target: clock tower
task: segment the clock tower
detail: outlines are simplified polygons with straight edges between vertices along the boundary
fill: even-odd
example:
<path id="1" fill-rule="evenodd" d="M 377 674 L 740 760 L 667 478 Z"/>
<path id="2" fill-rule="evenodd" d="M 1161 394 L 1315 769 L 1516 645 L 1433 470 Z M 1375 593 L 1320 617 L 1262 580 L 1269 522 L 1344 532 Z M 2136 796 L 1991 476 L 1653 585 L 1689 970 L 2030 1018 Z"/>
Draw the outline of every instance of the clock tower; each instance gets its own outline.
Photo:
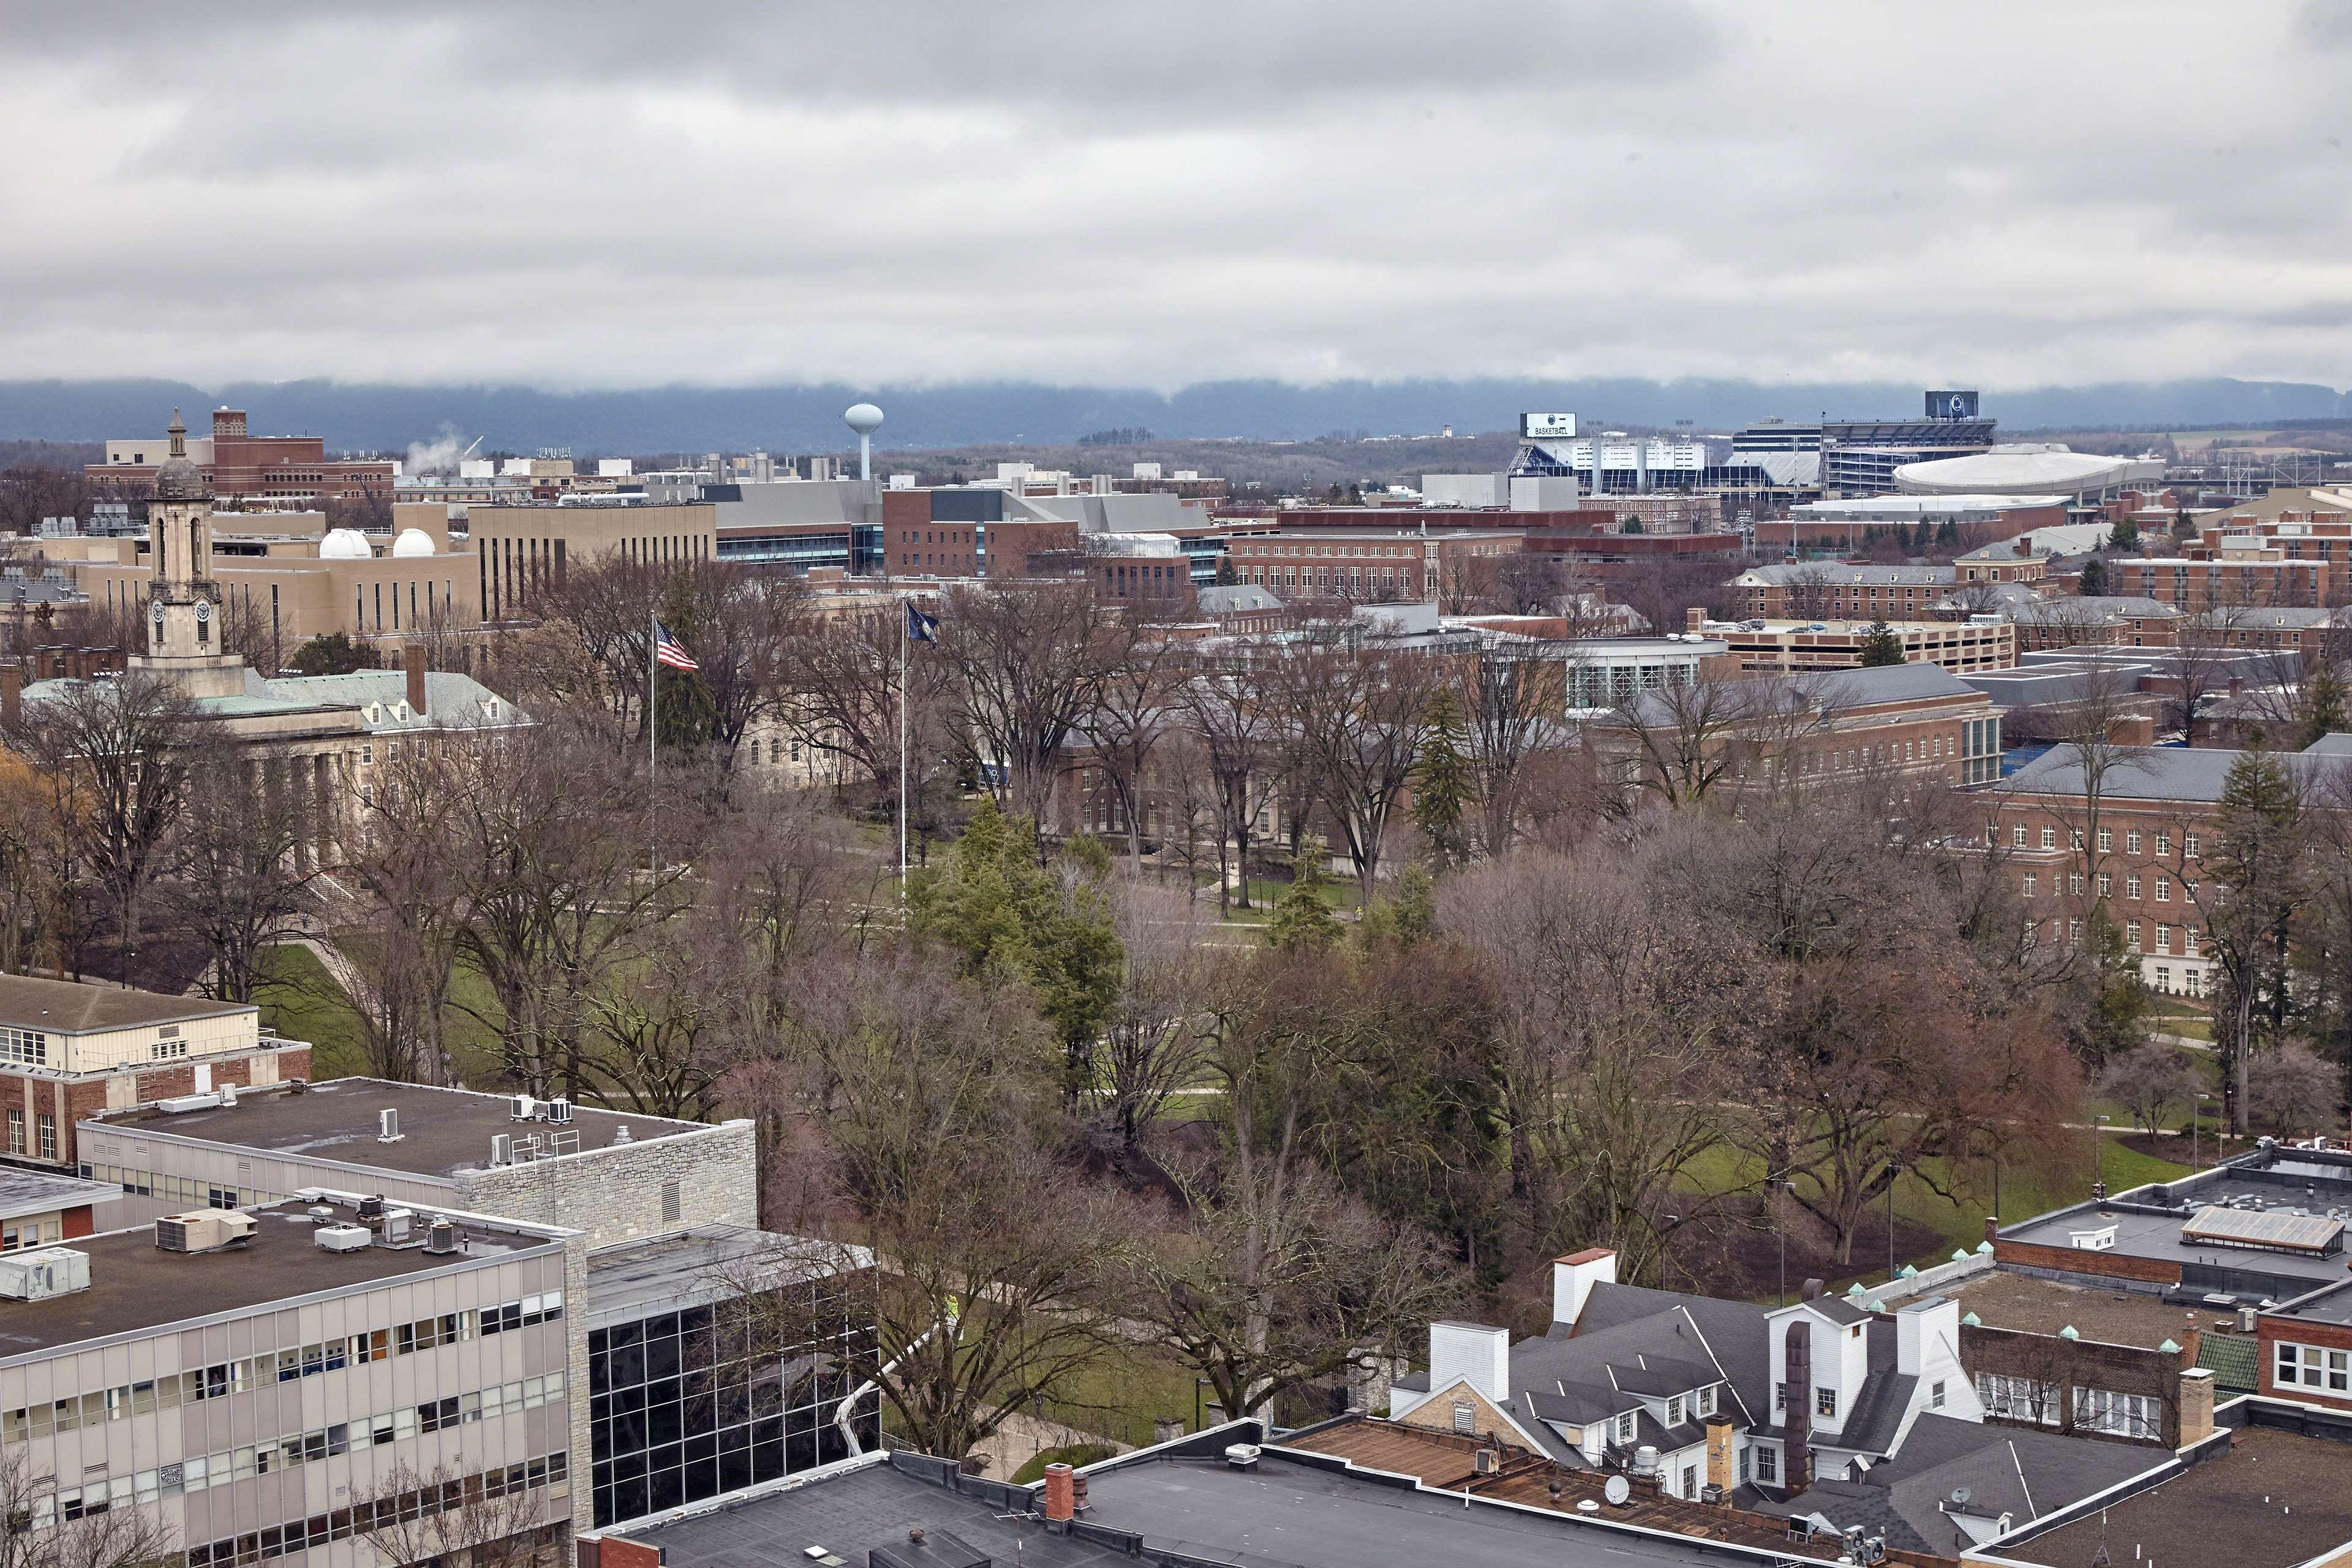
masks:
<path id="1" fill-rule="evenodd" d="M 130 661 L 133 667 L 173 678 L 190 697 L 233 695 L 245 689 L 245 661 L 222 650 L 217 585 L 212 580 L 212 499 L 207 479 L 186 455 L 184 426 L 176 408 L 170 428 L 170 453 L 158 471 L 149 513 L 151 578 L 147 600 L 147 633 L 145 655 Z"/>

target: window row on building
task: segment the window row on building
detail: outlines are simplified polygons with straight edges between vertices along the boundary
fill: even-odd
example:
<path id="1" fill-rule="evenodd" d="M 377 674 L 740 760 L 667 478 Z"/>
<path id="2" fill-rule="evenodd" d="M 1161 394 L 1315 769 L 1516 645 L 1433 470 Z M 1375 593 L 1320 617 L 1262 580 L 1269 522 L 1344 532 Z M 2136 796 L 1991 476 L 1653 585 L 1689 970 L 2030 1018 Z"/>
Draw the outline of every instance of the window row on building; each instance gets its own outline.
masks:
<path id="1" fill-rule="evenodd" d="M 10 1443 L 197 1403 L 404 1354 L 562 1319 L 562 1293 L 558 1291 L 492 1306 L 430 1318 L 299 1347 L 293 1347 L 149 1380 L 122 1384 L 0 1414 L 0 1442 Z"/>
<path id="2" fill-rule="evenodd" d="M 165 1464 L 122 1478 L 85 1478 L 76 1486 L 44 1494 L 33 1503 L 35 1525 L 44 1528 L 104 1510 L 118 1503 L 149 1503 L 163 1498 L 226 1486 L 320 1460 L 513 1414 L 563 1399 L 565 1374 L 556 1373 L 395 1409 L 386 1413 Z"/>
<path id="3" fill-rule="evenodd" d="M 545 1489 L 551 1498 L 568 1495 L 568 1453 L 559 1449 L 542 1458 L 449 1480 L 260 1531 L 191 1546 L 186 1552 L 187 1568 L 236 1568 L 395 1527 L 397 1523 L 525 1491 Z"/>

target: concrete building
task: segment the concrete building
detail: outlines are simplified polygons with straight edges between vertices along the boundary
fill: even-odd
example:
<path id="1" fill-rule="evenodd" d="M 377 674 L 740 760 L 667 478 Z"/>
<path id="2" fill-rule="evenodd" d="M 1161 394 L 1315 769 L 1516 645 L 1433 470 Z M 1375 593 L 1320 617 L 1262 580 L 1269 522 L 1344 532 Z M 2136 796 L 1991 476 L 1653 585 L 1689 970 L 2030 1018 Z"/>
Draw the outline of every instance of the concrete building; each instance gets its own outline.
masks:
<path id="1" fill-rule="evenodd" d="M 2112 499 L 2129 489 L 2154 489 L 2163 485 L 2163 465 L 2159 460 L 2125 458 L 2074 452 L 2058 444 L 2014 444 L 1993 447 L 1979 452 L 1905 463 L 1893 469 L 1885 487 L 1909 495 L 1957 495 L 1982 493 L 2046 497 L 2085 505 Z"/>
<path id="2" fill-rule="evenodd" d="M 236 497 L 355 500 L 393 499 L 398 464 L 385 459 L 329 459 L 321 438 L 313 437 L 257 437 L 248 434 L 246 412 L 223 407 L 212 413 L 211 436 L 183 454 L 197 466 L 215 494 Z M 109 439 L 105 462 L 85 466 L 85 476 L 134 492 L 150 489 L 173 449 L 170 437 Z"/>
<path id="3" fill-rule="evenodd" d="M 1779 673 L 1858 668 L 1874 625 L 1883 625 L 1902 645 L 1906 661 L 1937 664 L 1956 674 L 2007 668 L 2016 662 L 2016 629 L 2005 620 L 1969 621 L 1865 620 L 1785 620 L 1753 618 L 1738 623 L 1708 621 L 1700 608 L 1691 608 L 1685 630 L 1725 640 L 1744 671 Z"/>
<path id="4" fill-rule="evenodd" d="M 133 1215 L 175 1213 L 191 1206 L 266 1205 L 320 1186 L 354 1191 L 423 1213 L 484 1212 L 573 1237 L 582 1262 L 571 1293 L 579 1370 L 590 1396 L 578 1409 L 582 1523 L 628 1519 L 830 1463 L 852 1450 L 836 1416 L 848 1385 L 835 1359 L 853 1346 L 871 1346 L 874 1321 L 856 1304 L 871 1256 L 757 1229 L 757 1149 L 751 1122 L 694 1123 L 556 1102 L 368 1079 L 341 1079 L 211 1103 L 165 1104 L 102 1116 L 82 1127 L 85 1173 L 120 1186 Z M 799 1310 L 766 1316 L 815 1325 L 813 1338 L 786 1346 L 767 1342 L 746 1297 L 752 1290 L 797 1292 Z M 861 1444 L 879 1440 L 871 1402 L 849 1424 Z"/>
<path id="5" fill-rule="evenodd" d="M 1860 548 L 1866 537 L 1913 536 L 1922 528 L 1973 544 L 1990 543 L 2039 526 L 2063 524 L 2066 520 L 2065 503 L 2050 498 L 1991 494 L 1958 494 L 1931 496 L 1871 496 L 1795 503 L 1785 521 L 1762 521 L 1754 525 L 1758 546 L 1779 545 L 1796 550 L 1810 548 L 1848 552 Z"/>
<path id="6" fill-rule="evenodd" d="M 0 1165 L 0 1252 L 16 1252 L 43 1247 L 116 1226 L 115 1202 L 121 1195 L 119 1187 L 16 1166 Z"/>
<path id="7" fill-rule="evenodd" d="M 556 503 L 467 507 L 468 544 L 475 560 L 478 592 L 486 619 L 494 622 L 526 612 L 532 593 L 560 581 L 569 563 L 614 554 L 656 566 L 716 559 L 716 508 L 711 503 L 583 505 Z"/>
<path id="8" fill-rule="evenodd" d="M 221 1568 L 307 1554 L 313 1563 L 365 1568 L 382 1560 L 364 1538 L 376 1510 L 403 1507 L 396 1488 L 431 1475 L 492 1496 L 523 1493 L 530 1521 L 562 1535 L 588 1520 L 586 1490 L 576 1484 L 585 1442 L 585 1344 L 570 1320 L 586 1261 L 578 1236 L 475 1215 L 449 1215 L 446 1226 L 409 1214 L 400 1234 L 352 1195 L 311 1194 L 244 1214 L 214 1211 L 81 1238 L 72 1247 L 11 1255 L 10 1288 L 0 1291 L 0 1441 L 55 1485 L 37 1494 L 30 1528 L 58 1528 L 113 1510 L 150 1510 L 193 1568 Z M 439 1492 L 404 1506 L 443 1507 Z"/>
<path id="9" fill-rule="evenodd" d="M 87 1162 L 78 1143 L 78 1124 L 86 1117 L 181 1096 L 278 1085 L 310 1073 L 310 1046 L 262 1031 L 257 1006 L 20 975 L 0 975 L 0 1102 L 5 1102 L 6 1154 L 11 1161 L 69 1172 Z"/>

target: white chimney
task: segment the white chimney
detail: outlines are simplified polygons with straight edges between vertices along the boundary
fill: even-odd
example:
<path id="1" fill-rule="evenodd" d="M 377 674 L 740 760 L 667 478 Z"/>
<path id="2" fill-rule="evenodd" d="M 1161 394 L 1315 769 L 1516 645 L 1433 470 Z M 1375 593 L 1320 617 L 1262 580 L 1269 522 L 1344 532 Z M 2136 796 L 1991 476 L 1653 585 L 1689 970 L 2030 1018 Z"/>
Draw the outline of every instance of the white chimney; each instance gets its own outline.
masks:
<path id="1" fill-rule="evenodd" d="M 1571 1325 L 1579 1320 L 1594 1285 L 1616 1282 L 1617 1256 L 1612 1249 L 1590 1248 L 1556 1259 L 1553 1266 L 1554 1295 L 1553 1322 Z"/>
<path id="2" fill-rule="evenodd" d="M 1924 1375 L 1932 1361 L 1951 1364 L 1957 1355 L 1959 1334 L 1958 1301 L 1947 1297 L 1932 1296 L 1903 1304 L 1895 1311 L 1898 1374 L 1916 1377 Z"/>
<path id="3" fill-rule="evenodd" d="M 1457 1381 L 1465 1381 L 1491 1404 L 1501 1405 L 1509 1399 L 1508 1330 L 1465 1322 L 1433 1321 L 1430 1331 L 1432 1393 L 1437 1394 Z"/>

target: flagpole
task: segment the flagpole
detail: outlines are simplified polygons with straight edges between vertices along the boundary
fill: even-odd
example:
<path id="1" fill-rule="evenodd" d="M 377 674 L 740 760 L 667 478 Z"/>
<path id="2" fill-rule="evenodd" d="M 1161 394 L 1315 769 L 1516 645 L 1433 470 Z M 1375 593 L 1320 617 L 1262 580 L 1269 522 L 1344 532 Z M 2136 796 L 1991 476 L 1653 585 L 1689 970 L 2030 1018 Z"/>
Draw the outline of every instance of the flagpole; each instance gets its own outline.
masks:
<path id="1" fill-rule="evenodd" d="M 648 733 L 648 791 L 649 824 L 657 820 L 657 812 L 653 809 L 657 771 L 656 687 L 658 654 L 658 609 L 649 612 L 648 642 L 648 677 L 646 722 Z M 657 829 L 649 832 L 649 876 L 658 883 Z"/>
<path id="2" fill-rule="evenodd" d="M 903 602 L 900 618 L 901 642 L 899 721 L 900 759 L 901 763 L 898 796 L 898 818 L 901 880 L 899 889 L 903 912 L 906 902 L 908 868 L 908 680 L 911 636 L 911 619 Z"/>

